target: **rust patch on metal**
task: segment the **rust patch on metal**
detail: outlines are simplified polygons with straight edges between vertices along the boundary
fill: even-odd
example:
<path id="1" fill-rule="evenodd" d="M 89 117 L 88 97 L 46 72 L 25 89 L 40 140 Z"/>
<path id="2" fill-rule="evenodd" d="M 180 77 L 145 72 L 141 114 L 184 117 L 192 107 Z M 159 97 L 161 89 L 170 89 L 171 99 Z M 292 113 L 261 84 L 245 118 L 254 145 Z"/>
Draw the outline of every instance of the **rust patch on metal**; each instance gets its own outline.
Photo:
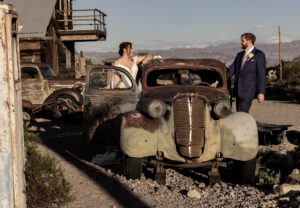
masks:
<path id="1" fill-rule="evenodd" d="M 126 124 L 124 127 L 124 128 L 128 128 L 132 127 L 136 128 L 140 128 L 150 132 L 154 132 L 155 131 L 159 128 L 160 122 L 160 120 L 159 119 L 155 119 L 147 118 L 143 115 L 137 111 L 136 111 L 129 113 L 124 116 L 126 120 Z"/>
<path id="2" fill-rule="evenodd" d="M 143 94 L 147 94 L 147 93 L 152 91 L 152 89 L 148 87 L 147 86 L 147 78 L 149 73 L 154 70 L 178 69 L 196 69 L 194 70 L 208 69 L 217 71 L 220 75 L 222 80 L 226 80 L 226 74 L 227 68 L 225 64 L 217 60 L 213 59 L 164 59 L 163 61 L 159 60 L 154 60 L 147 63 L 149 64 L 144 65 L 142 69 L 142 78 L 143 90 Z M 219 88 L 215 89 L 214 88 L 211 92 L 215 91 L 219 91 L 223 93 L 228 94 L 227 89 L 227 85 L 223 83 L 223 86 Z M 176 87 L 176 89 L 180 89 L 177 86 Z M 197 87 L 200 88 L 204 88 L 202 87 Z"/>
<path id="3" fill-rule="evenodd" d="M 22 100 L 22 107 L 25 108 L 23 107 L 28 108 L 32 106 L 32 104 L 30 101 L 26 100 Z"/>

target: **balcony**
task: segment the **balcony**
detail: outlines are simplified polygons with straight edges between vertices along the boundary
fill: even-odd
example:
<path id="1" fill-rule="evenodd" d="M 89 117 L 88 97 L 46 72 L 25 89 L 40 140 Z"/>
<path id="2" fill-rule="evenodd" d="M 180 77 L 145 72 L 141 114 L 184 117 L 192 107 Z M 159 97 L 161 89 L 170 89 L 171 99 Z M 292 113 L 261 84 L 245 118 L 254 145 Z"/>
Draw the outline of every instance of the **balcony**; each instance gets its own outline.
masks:
<path id="1" fill-rule="evenodd" d="M 105 20 L 106 14 L 96 9 L 84 9 L 80 10 L 56 10 L 57 25 L 58 33 L 60 36 L 62 41 L 73 41 L 77 42 L 84 41 L 96 41 L 100 40 L 104 41 L 106 38 L 106 27 Z"/>

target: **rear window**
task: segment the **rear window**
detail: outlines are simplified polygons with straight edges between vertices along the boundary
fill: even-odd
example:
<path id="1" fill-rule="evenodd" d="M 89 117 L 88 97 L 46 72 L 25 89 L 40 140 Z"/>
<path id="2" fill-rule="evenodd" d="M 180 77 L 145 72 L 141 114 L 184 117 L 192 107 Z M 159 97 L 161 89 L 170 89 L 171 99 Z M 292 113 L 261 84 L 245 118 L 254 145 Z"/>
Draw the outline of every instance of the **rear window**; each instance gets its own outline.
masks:
<path id="1" fill-rule="evenodd" d="M 220 73 L 212 69 L 200 69 L 202 70 L 196 69 L 198 70 L 190 69 L 168 69 L 166 70 L 155 70 L 149 73 L 147 77 L 147 86 L 152 87 L 160 86 L 181 85 L 197 85 L 208 86 L 213 83 L 217 81 L 218 81 L 218 87 L 222 86 L 223 85 Z"/>

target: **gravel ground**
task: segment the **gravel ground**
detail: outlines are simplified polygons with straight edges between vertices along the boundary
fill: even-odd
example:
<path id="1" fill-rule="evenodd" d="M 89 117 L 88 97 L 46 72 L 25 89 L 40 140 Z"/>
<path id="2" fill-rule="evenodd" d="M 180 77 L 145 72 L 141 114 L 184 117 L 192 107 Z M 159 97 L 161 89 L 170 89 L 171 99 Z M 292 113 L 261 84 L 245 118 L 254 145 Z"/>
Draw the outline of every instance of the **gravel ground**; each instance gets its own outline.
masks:
<path id="1" fill-rule="evenodd" d="M 290 198 L 285 196 L 280 196 L 269 189 L 264 189 L 260 187 L 237 185 L 223 182 L 211 186 L 207 184 L 207 176 L 200 173 L 196 170 L 183 170 L 167 169 L 167 181 L 165 186 L 157 184 L 151 176 L 152 168 L 147 166 L 146 173 L 141 180 L 127 180 L 121 173 L 121 165 L 117 165 L 102 167 L 90 163 L 92 157 L 98 153 L 103 153 L 105 148 L 102 146 L 89 146 L 84 144 L 81 138 L 81 126 L 69 120 L 61 121 L 53 121 L 45 119 L 37 119 L 37 121 L 31 129 L 40 131 L 44 144 L 40 147 L 43 152 L 47 152 L 59 159 L 61 167 L 63 168 L 66 178 L 70 181 L 73 186 L 73 194 L 77 197 L 74 201 L 64 206 L 70 208 L 82 208 L 87 207 L 91 208 L 144 207 L 299 207 L 300 199 L 297 202 L 297 197 Z M 300 131 L 300 105 L 287 102 L 283 102 L 267 101 L 260 105 L 254 100 L 250 113 L 257 121 L 276 124 L 293 124 L 288 130 L 295 130 Z M 284 144 L 276 145 L 271 145 L 270 149 L 278 151 L 285 149 L 293 150 L 296 146 L 289 144 L 286 139 Z M 260 151 L 268 151 L 269 146 L 260 147 Z"/>

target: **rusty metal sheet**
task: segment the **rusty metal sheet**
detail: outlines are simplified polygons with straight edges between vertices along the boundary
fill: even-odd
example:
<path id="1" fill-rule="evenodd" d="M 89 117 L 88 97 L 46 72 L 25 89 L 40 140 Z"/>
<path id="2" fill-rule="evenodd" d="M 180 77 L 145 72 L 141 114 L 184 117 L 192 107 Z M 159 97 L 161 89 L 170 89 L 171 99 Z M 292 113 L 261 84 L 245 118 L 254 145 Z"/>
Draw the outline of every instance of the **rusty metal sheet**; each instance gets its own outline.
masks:
<path id="1" fill-rule="evenodd" d="M 88 143 L 93 142 L 105 144 L 109 144 L 107 142 L 114 141 L 112 142 L 119 141 L 120 136 L 119 134 L 120 132 L 121 116 L 125 113 L 135 110 L 139 100 L 138 95 L 138 89 L 133 79 L 128 72 L 124 69 L 118 67 L 110 66 L 96 65 L 88 71 L 85 83 L 85 90 L 84 111 L 83 111 L 85 123 L 85 129 L 86 139 Z M 118 89 L 111 90 L 109 89 L 102 89 L 93 88 L 93 86 L 90 86 L 90 74 L 95 71 L 105 69 L 107 73 L 111 70 L 115 70 L 123 72 L 130 79 L 133 84 L 132 88 L 118 90 Z M 105 140 L 110 137 L 109 141 Z M 108 132 L 111 135 L 107 135 Z"/>
<path id="2" fill-rule="evenodd" d="M 159 128 L 160 124 L 160 120 L 158 117 L 157 119 L 149 118 L 146 117 L 139 112 L 138 111 L 134 111 L 124 115 L 124 117 L 126 120 L 126 125 L 123 127 L 126 128 L 132 127 L 137 128 L 141 128 L 147 131 L 152 132 L 156 131 Z"/>
<path id="3" fill-rule="evenodd" d="M 218 70 L 219 72 L 223 74 L 226 73 L 226 65 L 220 61 L 215 59 L 164 59 L 160 60 L 154 60 L 150 61 L 145 65 L 143 67 L 143 71 L 147 72 L 154 68 L 158 68 L 173 67 L 179 66 L 184 67 L 184 66 L 191 67 L 206 67 Z"/>
<path id="4" fill-rule="evenodd" d="M 119 115 L 122 113 L 134 110 L 136 106 L 137 101 L 120 97 L 113 97 L 107 96 L 109 97 L 95 96 L 86 96 L 86 101 L 89 100 L 85 104 L 83 113 L 85 120 L 84 124 L 85 126 L 87 139 L 88 143 L 90 142 L 94 143 L 111 144 L 104 139 L 111 138 L 111 141 L 118 141 L 119 137 L 120 127 L 120 119 Z M 111 135 L 107 135 L 108 132 Z"/>
<path id="5" fill-rule="evenodd" d="M 145 98 L 161 99 L 162 100 L 171 102 L 176 95 L 182 93 L 180 94 L 187 93 L 194 93 L 200 95 L 201 95 L 207 98 L 208 102 L 212 102 L 224 99 L 229 99 L 229 95 L 228 92 L 214 88 L 200 87 L 196 87 L 190 86 L 192 87 L 182 86 L 175 86 L 177 87 L 171 86 L 169 87 L 163 86 L 159 87 L 156 87 L 152 89 L 151 88 L 143 91 L 142 93 Z"/>
<path id="6" fill-rule="evenodd" d="M 226 68 L 225 64 L 217 60 L 211 59 L 166 59 L 162 60 L 155 60 L 151 61 L 142 68 L 142 79 L 143 93 L 142 91 L 143 96 L 152 97 L 152 96 L 161 97 L 166 97 L 179 91 L 179 90 L 183 91 L 185 90 L 188 92 L 199 91 L 199 94 L 204 94 L 211 98 L 212 100 L 216 100 L 224 98 L 224 93 L 228 97 L 227 85 L 226 76 L 226 72 L 227 68 Z M 147 82 L 148 74 L 155 70 L 167 70 L 169 69 L 182 69 L 203 70 L 203 69 L 215 71 L 219 73 L 222 80 L 223 84 L 217 88 L 210 88 L 203 86 L 191 85 L 190 87 L 184 86 L 176 85 L 176 87 L 172 86 L 162 86 L 148 87 Z"/>
<path id="7" fill-rule="evenodd" d="M 146 78 L 148 73 L 154 69 L 157 70 L 162 70 L 168 68 L 188 68 L 195 69 L 199 68 L 213 69 L 217 71 L 225 78 L 227 69 L 225 64 L 217 60 L 213 59 L 163 59 L 161 60 L 152 60 L 142 67 L 143 77 L 143 79 Z"/>
<path id="8" fill-rule="evenodd" d="M 30 101 L 26 100 L 22 100 L 22 107 L 25 108 L 23 107 L 28 108 L 29 108 L 33 105 L 32 104 Z"/>

